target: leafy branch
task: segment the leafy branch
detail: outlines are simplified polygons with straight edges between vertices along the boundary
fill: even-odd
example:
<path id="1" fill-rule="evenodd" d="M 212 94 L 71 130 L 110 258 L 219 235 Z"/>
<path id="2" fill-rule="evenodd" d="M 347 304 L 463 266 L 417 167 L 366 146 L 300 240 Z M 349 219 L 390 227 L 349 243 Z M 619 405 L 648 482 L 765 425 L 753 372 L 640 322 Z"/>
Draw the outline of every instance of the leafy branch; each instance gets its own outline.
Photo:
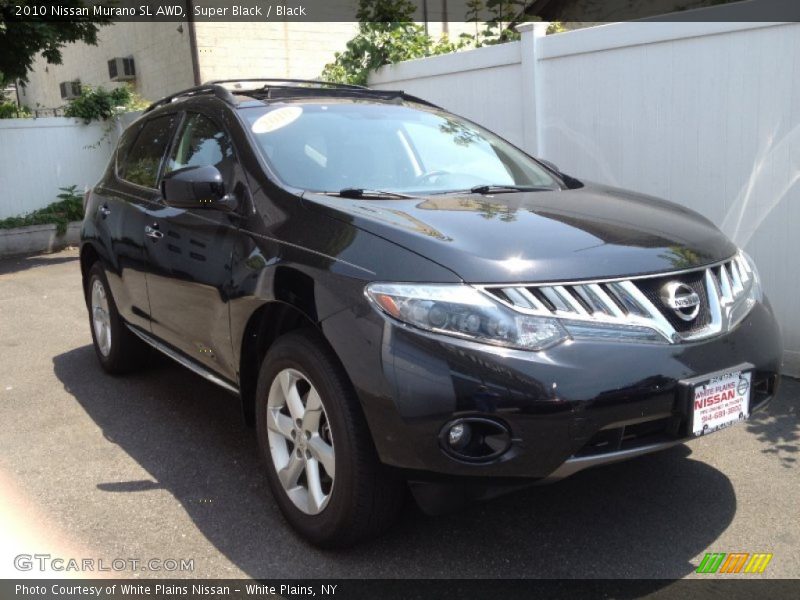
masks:
<path id="1" fill-rule="evenodd" d="M 147 107 L 149 103 L 136 94 L 128 84 L 109 90 L 99 87 L 83 86 L 80 96 L 69 101 L 68 105 L 64 112 L 64 116 L 81 119 L 87 124 L 94 120 L 101 121 L 109 121 L 101 138 L 96 142 L 85 148 L 90 149 L 99 147 L 110 135 L 114 126 L 111 120 L 124 113 L 129 112 L 143 110 Z"/>
<path id="2" fill-rule="evenodd" d="M 98 27 L 109 24 L 111 20 L 107 17 L 75 17 L 69 20 L 60 20 L 49 15 L 34 19 L 16 15 L 18 7 L 36 8 L 45 4 L 34 0 L 0 0 L 0 87 L 6 84 L 17 80 L 25 82 L 37 56 L 41 55 L 48 64 L 62 64 L 61 49 L 69 43 L 82 42 L 92 45 L 97 45 Z M 78 9 L 90 5 L 86 0 L 60 0 L 59 5 L 66 9 Z"/>
<path id="3" fill-rule="evenodd" d="M 128 84 L 108 91 L 102 87 L 82 86 L 81 93 L 77 98 L 70 100 L 64 113 L 65 117 L 80 118 L 87 124 L 93 120 L 108 120 L 126 112 L 141 110 L 147 107 L 148 103 L 138 96 Z"/>
<path id="4" fill-rule="evenodd" d="M 422 26 L 413 22 L 416 6 L 407 0 L 360 0 L 357 15 L 359 30 L 356 36 L 348 41 L 344 52 L 336 53 L 334 61 L 326 65 L 322 74 L 322 79 L 330 82 L 366 85 L 370 73 L 383 65 L 455 51 L 463 45 L 459 42 L 454 44 L 444 35 L 437 41 L 428 35 Z"/>
<path id="5" fill-rule="evenodd" d="M 31 117 L 31 110 L 26 106 L 17 106 L 16 103 L 9 101 L 0 102 L 0 119 L 27 118 Z"/>

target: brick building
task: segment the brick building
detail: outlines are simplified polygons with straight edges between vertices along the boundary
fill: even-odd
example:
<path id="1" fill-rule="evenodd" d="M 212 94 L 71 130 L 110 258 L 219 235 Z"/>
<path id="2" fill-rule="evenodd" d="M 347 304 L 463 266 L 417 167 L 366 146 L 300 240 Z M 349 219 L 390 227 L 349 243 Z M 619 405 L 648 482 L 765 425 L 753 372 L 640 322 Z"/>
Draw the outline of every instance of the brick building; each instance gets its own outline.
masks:
<path id="1" fill-rule="evenodd" d="M 259 77 L 317 78 L 325 64 L 333 60 L 335 52 L 344 50 L 346 43 L 357 31 L 357 22 L 210 22 L 197 21 L 193 23 L 161 22 L 119 22 L 100 29 L 96 47 L 81 43 L 71 44 L 62 49 L 63 65 L 49 65 L 39 56 L 25 86 L 20 86 L 19 102 L 31 108 L 56 108 L 65 105 L 71 96 L 79 93 L 81 84 L 111 88 L 127 82 L 146 100 L 155 100 L 168 94 L 212 79 Z M 466 29 L 467 23 L 428 23 L 428 30 L 434 36 L 448 30 L 454 36 Z"/>

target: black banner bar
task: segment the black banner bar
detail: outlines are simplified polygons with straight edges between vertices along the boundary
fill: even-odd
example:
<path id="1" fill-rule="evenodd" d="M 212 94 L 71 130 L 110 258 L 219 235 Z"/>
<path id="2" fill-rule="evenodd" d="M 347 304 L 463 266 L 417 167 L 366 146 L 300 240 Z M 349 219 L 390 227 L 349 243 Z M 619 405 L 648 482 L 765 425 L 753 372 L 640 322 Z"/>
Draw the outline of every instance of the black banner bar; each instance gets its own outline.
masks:
<path id="1" fill-rule="evenodd" d="M 275 580 L 115 580 L 111 579 L 89 580 L 74 579 L 56 580 L 0 580 L 0 597 L 5 600 L 26 598 L 41 600 L 125 599 L 130 600 L 216 599 L 283 598 L 289 600 L 304 600 L 312 598 L 333 598 L 345 600 L 433 600 L 500 599 L 504 600 L 565 599 L 588 600 L 597 598 L 622 600 L 647 597 L 656 600 L 681 599 L 749 600 L 753 598 L 768 598 L 772 600 L 797 599 L 797 580 L 746 579 L 710 577 L 690 580 L 451 580 L 444 579 L 430 580 Z"/>
<path id="2" fill-rule="evenodd" d="M 37 21 L 74 21 L 104 19 L 115 21 L 156 22 L 160 21 L 233 22 L 294 22 L 357 21 L 358 0 L 75 0 L 0 0 L 0 8 L 6 20 Z M 598 23 L 648 19 L 673 22 L 730 21 L 752 22 L 800 22 L 800 3 L 795 0 L 675 0 L 671 2 L 656 0 L 633 2 L 629 0 L 609 0 L 590 2 L 579 0 L 508 0 L 502 10 L 503 22 L 521 22 L 535 20 Z M 461 22 L 473 21 L 486 22 L 498 17 L 497 7 L 490 11 L 483 2 L 476 6 L 468 0 L 410 0 L 416 7 L 415 20 Z"/>

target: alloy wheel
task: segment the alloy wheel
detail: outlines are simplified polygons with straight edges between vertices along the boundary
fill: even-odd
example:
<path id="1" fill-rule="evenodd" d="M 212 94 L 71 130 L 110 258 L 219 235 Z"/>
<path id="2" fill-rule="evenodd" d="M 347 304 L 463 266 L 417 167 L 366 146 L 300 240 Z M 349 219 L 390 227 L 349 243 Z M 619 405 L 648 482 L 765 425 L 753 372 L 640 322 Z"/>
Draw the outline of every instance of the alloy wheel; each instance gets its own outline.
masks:
<path id="1" fill-rule="evenodd" d="M 321 513 L 329 502 L 335 478 L 335 459 L 333 438 L 321 397 L 306 376 L 296 369 L 287 368 L 280 371 L 272 381 L 267 402 L 267 423 L 269 446 L 272 460 L 280 482 L 287 495 L 297 508 L 305 514 L 314 515 Z"/>
<path id="2" fill-rule="evenodd" d="M 91 295 L 91 307 L 92 323 L 94 330 L 96 342 L 100 352 L 105 358 L 109 355 L 112 339 L 108 300 L 105 288 L 102 282 L 98 279 L 94 279 L 92 284 Z"/>

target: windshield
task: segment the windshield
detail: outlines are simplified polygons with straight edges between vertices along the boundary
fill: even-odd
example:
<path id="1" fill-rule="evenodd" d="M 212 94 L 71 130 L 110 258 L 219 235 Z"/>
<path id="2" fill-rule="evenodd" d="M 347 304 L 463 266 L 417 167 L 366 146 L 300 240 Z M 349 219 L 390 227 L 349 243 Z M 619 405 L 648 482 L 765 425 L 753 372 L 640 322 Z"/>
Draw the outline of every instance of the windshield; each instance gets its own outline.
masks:
<path id="1" fill-rule="evenodd" d="M 309 103 L 295 103 L 269 107 L 246 108 L 242 111 L 261 150 L 279 178 L 287 185 L 311 191 L 335 193 L 348 188 L 385 191 L 409 194 L 440 193 L 469 190 L 477 186 L 515 186 L 558 189 L 560 185 L 547 171 L 520 151 L 489 132 L 448 113 L 410 106 L 334 100 L 324 103 L 317 101 Z"/>

